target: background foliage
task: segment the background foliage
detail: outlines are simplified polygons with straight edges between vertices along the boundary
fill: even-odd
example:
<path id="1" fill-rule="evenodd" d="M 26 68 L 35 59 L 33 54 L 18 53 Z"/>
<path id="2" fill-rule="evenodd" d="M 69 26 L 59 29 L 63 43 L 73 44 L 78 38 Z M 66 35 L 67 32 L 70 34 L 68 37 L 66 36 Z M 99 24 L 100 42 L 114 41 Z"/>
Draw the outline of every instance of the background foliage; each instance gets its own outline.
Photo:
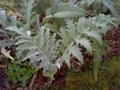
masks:
<path id="1" fill-rule="evenodd" d="M 43 69 L 43 75 L 49 78 L 48 82 L 53 83 L 55 73 L 62 67 L 62 63 L 65 62 L 70 69 L 72 65 L 70 58 L 75 57 L 77 64 L 80 67 L 86 63 L 83 52 L 86 54 L 93 56 L 93 62 L 88 65 L 92 66 L 92 76 L 94 76 L 94 80 L 97 81 L 97 77 L 99 76 L 99 72 L 101 67 L 101 62 L 103 62 L 102 55 L 106 52 L 106 48 L 109 49 L 109 47 L 106 42 L 106 41 L 102 39 L 102 36 L 106 34 L 107 30 L 113 28 L 117 28 L 119 24 L 119 9 L 120 5 L 119 4 L 119 0 L 62 0 L 20 0 L 22 1 L 16 0 L 0 0 L 0 36 L 1 38 L 0 43 L 0 47 L 5 47 L 4 54 L 7 58 L 11 57 L 15 59 L 17 58 L 17 63 L 13 63 L 16 61 L 10 61 L 8 64 L 8 78 L 12 83 L 17 84 L 19 81 L 24 86 L 26 85 L 28 78 L 37 74 L 33 70 L 34 67 L 37 73 L 41 69 Z M 26 62 L 31 67 L 27 72 L 27 69 L 22 67 L 16 64 L 22 65 Z M 11 55 L 10 51 L 6 50 L 13 45 L 15 55 Z M 15 72 L 15 76 L 13 80 L 12 79 L 14 75 L 11 73 Z M 16 67 L 15 71 L 12 67 Z M 24 76 L 20 79 L 19 76 Z M 86 49 L 83 51 L 82 51 L 84 47 Z M 28 77 L 26 79 L 26 76 L 30 76 Z M 23 82 L 21 81 L 23 78 Z M 20 72 L 17 71 L 20 70 Z"/>

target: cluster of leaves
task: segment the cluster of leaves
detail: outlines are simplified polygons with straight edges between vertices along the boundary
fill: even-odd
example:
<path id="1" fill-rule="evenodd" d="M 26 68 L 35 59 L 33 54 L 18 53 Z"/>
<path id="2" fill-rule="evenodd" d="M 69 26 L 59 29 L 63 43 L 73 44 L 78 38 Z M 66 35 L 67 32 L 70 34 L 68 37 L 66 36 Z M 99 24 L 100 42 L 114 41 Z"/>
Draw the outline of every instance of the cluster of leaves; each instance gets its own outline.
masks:
<path id="1" fill-rule="evenodd" d="M 15 61 L 12 63 L 8 64 L 8 69 L 6 73 L 7 75 L 8 80 L 14 84 L 23 85 L 21 86 L 25 87 L 28 80 L 28 78 L 29 80 L 31 76 L 32 78 L 32 74 L 35 74 L 35 69 L 31 67 L 32 66 L 28 64 L 30 63 L 26 62 L 21 65 L 20 65 Z"/>
<path id="2" fill-rule="evenodd" d="M 54 62 L 55 57 L 57 57 L 58 53 L 57 49 L 59 45 L 59 41 L 56 41 L 55 37 L 57 36 L 54 33 L 51 37 L 49 30 L 41 29 L 40 27 L 40 29 L 36 35 L 34 36 L 29 36 L 27 31 L 25 34 L 25 32 L 21 32 L 23 31 L 21 27 L 20 29 L 18 28 L 12 27 L 8 27 L 6 28 L 12 31 L 14 31 L 20 35 L 17 37 L 15 38 L 17 38 L 17 42 L 16 43 L 17 47 L 16 49 L 20 52 L 16 55 L 19 56 L 23 54 L 20 54 L 24 52 L 24 51 L 28 52 L 26 56 L 21 60 L 22 62 L 28 59 L 28 58 L 30 59 L 30 63 L 37 69 L 35 70 L 40 70 L 38 69 L 43 68 L 45 72 L 46 71 L 48 70 L 49 71 L 53 69 L 53 70 L 57 69 L 54 67 L 57 67 L 53 64 Z M 50 75 L 49 77 L 53 77 L 54 73 L 52 76 Z M 52 74 L 52 71 L 51 72 Z"/>
<path id="3" fill-rule="evenodd" d="M 118 1 L 114 2 L 113 0 L 83 0 L 79 1 L 75 0 L 68 0 L 68 2 L 66 3 L 58 3 L 58 5 L 56 5 L 56 12 L 54 12 L 52 16 L 48 16 L 50 17 L 59 18 L 69 18 L 73 17 L 88 16 L 94 16 L 100 14 L 100 13 L 107 14 L 111 13 L 114 17 L 119 17 L 118 12 L 120 10 L 116 11 L 115 5 L 116 5 Z M 60 0 L 56 0 L 58 1 Z M 118 4 L 117 6 L 119 6 Z"/>
<path id="4" fill-rule="evenodd" d="M 15 34 L 8 31 L 7 32 L 5 28 L 10 25 L 15 26 L 16 26 L 17 20 L 16 21 L 16 16 L 15 15 L 11 16 L 7 16 L 6 13 L 6 11 L 4 10 L 0 10 L 0 36 L 1 38 L 0 45 L 1 47 L 5 46 L 3 47 L 8 46 L 10 46 L 15 44 L 14 41 L 15 41 L 14 38 L 16 35 Z M 4 37 L 4 41 L 3 39 Z"/>
<path id="5" fill-rule="evenodd" d="M 53 78 L 53 76 L 56 72 L 57 70 L 56 66 L 54 62 L 54 59 L 57 57 L 58 53 L 57 49 L 59 45 L 59 40 L 56 41 L 56 34 L 51 35 L 49 29 L 44 29 L 44 27 L 39 27 L 39 25 L 38 23 L 37 30 L 33 30 L 33 32 L 30 30 L 33 23 L 36 20 L 35 15 L 35 14 L 32 10 L 34 6 L 34 1 L 36 0 L 31 0 L 33 1 L 23 2 L 25 5 L 22 6 L 22 13 L 21 12 L 20 16 L 24 21 L 24 22 L 18 26 L 9 25 L 9 26 L 5 28 L 10 31 L 15 33 L 18 35 L 15 38 L 15 42 L 17 52 L 16 55 L 19 60 L 20 58 L 20 62 L 23 62 L 29 58 L 30 59 L 30 63 L 36 70 L 36 71 L 43 67 L 44 71 L 44 75 L 49 77 Z M 23 58 L 23 53 L 25 54 Z M 31 35 L 34 34 L 35 32 L 35 35 Z M 24 23 L 25 22 L 25 25 Z"/>
<path id="6" fill-rule="evenodd" d="M 33 0 L 22 0 L 20 1 L 16 1 L 16 2 L 18 13 L 17 15 L 7 16 L 5 10 L 0 10 L 0 30 L 1 34 L 0 34 L 3 38 L 4 35 L 10 36 L 7 40 L 5 39 L 1 41 L 0 42 L 0 46 L 3 47 L 8 46 L 15 45 L 16 53 L 16 57 L 19 61 L 19 63 L 26 62 L 24 61 L 29 61 L 30 65 L 34 67 L 36 71 L 37 71 L 42 68 L 44 76 L 50 77 L 52 81 L 53 78 L 54 80 L 54 75 L 57 71 L 58 67 L 60 70 L 60 64 L 65 61 L 69 68 L 70 68 L 71 63 L 70 62 L 70 56 L 74 56 L 79 62 L 79 64 L 84 64 L 84 61 L 82 52 L 80 46 L 82 46 L 86 48 L 87 49 L 86 53 L 91 54 L 94 56 L 94 60 L 93 69 L 95 80 L 97 80 L 98 73 L 100 65 L 102 59 L 101 57 L 104 52 L 104 48 L 106 45 L 104 41 L 102 39 L 101 35 L 105 34 L 108 29 L 115 27 L 117 27 L 118 23 L 119 20 L 117 20 L 119 16 L 118 15 L 115 9 L 114 4 L 112 0 L 106 1 L 108 0 L 82 0 L 78 2 L 77 0 L 67 0 L 69 1 L 65 2 L 62 0 L 47 0 Z M 18 66 L 11 63 L 8 70 L 11 68 L 11 72 L 9 70 L 8 73 L 9 80 L 13 79 L 14 84 L 18 81 L 22 82 L 21 81 L 22 79 L 26 80 L 21 84 L 25 85 L 27 79 L 22 73 L 27 72 L 29 72 L 22 68 Z M 14 72 L 14 68 L 11 67 L 15 67 L 17 67 L 15 69 L 16 75 Z M 36 6 L 41 5 L 40 9 Z M 17 71 L 21 69 L 21 73 L 19 72 Z M 16 76 L 15 78 L 13 74 L 12 75 L 13 72 Z M 19 78 L 22 74 L 23 78 Z M 42 14 L 45 14 L 43 18 Z M 12 41 L 13 43 L 8 45 Z M 44 5 L 49 5 L 45 7 L 44 6 Z M 39 13 L 40 15 L 40 20 L 39 17 Z M 28 73 L 30 75 L 31 73 L 32 72 Z M 98 8 L 96 7 L 101 6 Z M 32 74 L 34 73 L 33 71 Z"/>
<path id="7" fill-rule="evenodd" d="M 116 5 L 114 1 L 115 0 L 89 0 L 91 1 L 86 0 L 82 0 L 80 3 L 80 7 L 82 7 L 87 10 L 91 13 L 93 14 L 91 15 L 96 15 L 100 13 L 104 13 L 105 14 L 111 13 L 113 16 L 118 17 L 119 17 L 119 16 L 115 8 L 115 4 Z"/>
<path id="8" fill-rule="evenodd" d="M 61 44 L 60 48 L 63 53 L 62 60 L 63 58 L 69 67 L 70 67 L 70 61 L 69 59 L 70 55 L 74 56 L 83 64 L 84 62 L 82 52 L 80 50 L 79 45 L 80 45 L 84 46 L 87 50 L 86 54 L 87 53 L 91 53 L 95 55 L 94 60 L 94 65 L 93 70 L 94 68 L 94 74 L 97 79 L 97 75 L 99 68 L 100 62 L 102 61 L 101 57 L 103 53 L 100 53 L 104 51 L 104 48 L 103 48 L 105 45 L 101 37 L 102 34 L 106 33 L 106 29 L 107 31 L 113 24 L 113 26 L 115 25 L 114 20 L 115 22 L 115 18 L 111 18 L 108 14 L 108 16 L 106 16 L 102 14 L 101 14 L 95 17 L 89 18 L 82 17 L 77 21 L 79 22 L 74 22 L 69 20 L 67 21 L 67 25 L 66 27 L 62 27 L 59 34 L 61 38 L 62 46 Z"/>

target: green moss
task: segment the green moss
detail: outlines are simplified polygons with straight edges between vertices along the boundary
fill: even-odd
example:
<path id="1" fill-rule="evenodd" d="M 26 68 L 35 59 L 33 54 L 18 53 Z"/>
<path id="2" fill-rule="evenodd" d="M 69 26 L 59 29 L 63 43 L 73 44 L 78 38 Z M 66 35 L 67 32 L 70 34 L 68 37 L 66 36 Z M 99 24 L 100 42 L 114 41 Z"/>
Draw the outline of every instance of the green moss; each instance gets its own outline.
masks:
<path id="1" fill-rule="evenodd" d="M 93 74 L 92 70 L 86 71 L 82 73 L 78 72 L 80 73 L 77 73 L 72 70 L 68 73 L 66 80 L 67 84 L 66 82 L 66 86 L 64 90 L 76 90 L 74 89 L 79 90 L 109 90 L 111 88 L 113 90 L 120 90 L 120 54 L 117 55 L 110 60 L 107 60 L 103 62 L 101 66 L 101 70 L 99 72 L 98 80 L 96 83 L 93 78 Z"/>
<path id="2" fill-rule="evenodd" d="M 74 89 L 80 90 L 78 89 L 85 90 L 89 90 L 87 89 L 92 90 L 92 88 L 95 84 L 95 82 L 92 76 L 89 71 L 84 73 L 78 73 L 71 71 L 70 71 L 67 76 L 66 81 L 67 82 L 66 85 L 67 90 L 69 87 L 69 90 L 76 90 Z"/>

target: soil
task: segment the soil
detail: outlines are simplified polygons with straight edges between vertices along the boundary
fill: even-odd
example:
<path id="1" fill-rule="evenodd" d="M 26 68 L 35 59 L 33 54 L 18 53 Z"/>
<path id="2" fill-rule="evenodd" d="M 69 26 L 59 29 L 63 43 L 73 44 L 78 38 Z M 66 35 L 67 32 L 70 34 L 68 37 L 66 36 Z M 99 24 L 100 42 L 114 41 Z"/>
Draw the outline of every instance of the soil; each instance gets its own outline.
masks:
<path id="1" fill-rule="evenodd" d="M 5 71 L 6 73 L 6 67 L 5 62 L 1 60 L 0 63 L 0 90 L 5 90 L 6 86 L 6 76 Z"/>

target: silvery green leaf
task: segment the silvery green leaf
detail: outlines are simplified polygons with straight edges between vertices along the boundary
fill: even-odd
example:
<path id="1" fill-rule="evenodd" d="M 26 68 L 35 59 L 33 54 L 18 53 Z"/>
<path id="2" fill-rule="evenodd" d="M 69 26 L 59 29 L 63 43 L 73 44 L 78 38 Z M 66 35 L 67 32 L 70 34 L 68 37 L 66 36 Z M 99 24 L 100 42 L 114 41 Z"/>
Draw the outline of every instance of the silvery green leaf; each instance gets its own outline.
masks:
<path id="1" fill-rule="evenodd" d="M 61 59 L 63 59 L 69 68 L 70 68 L 70 57 L 68 53 L 66 52 L 64 53 L 63 54 L 63 55 Z"/>
<path id="2" fill-rule="evenodd" d="M 75 56 L 83 65 L 83 58 L 82 54 L 80 50 L 80 48 L 78 48 L 78 47 L 74 45 L 75 46 L 70 47 L 69 50 L 69 55 L 73 54 L 71 55 Z"/>
<path id="3" fill-rule="evenodd" d="M 63 11 L 72 11 L 70 12 L 74 11 L 72 12 L 77 12 L 85 14 L 86 12 L 87 11 L 82 8 L 80 8 L 76 6 L 65 3 L 59 3 L 58 8 L 58 12 Z"/>
<path id="4" fill-rule="evenodd" d="M 37 51 L 33 49 L 34 50 L 30 50 L 32 51 L 28 53 L 27 56 L 26 56 L 20 61 L 25 61 L 27 59 L 35 56 L 40 54 L 41 53 Z"/>
<path id="5" fill-rule="evenodd" d="M 29 42 L 29 40 L 24 38 L 20 39 L 16 42 L 15 46 L 16 45 L 17 45 L 27 42 Z"/>
<path id="6" fill-rule="evenodd" d="M 24 34 L 21 29 L 15 26 L 9 26 L 5 28 L 8 30 L 13 31 L 17 33 L 17 34 L 24 35 Z"/>
<path id="7" fill-rule="evenodd" d="M 10 18 L 11 22 L 10 21 L 11 26 L 16 26 L 17 24 L 17 17 L 14 15 L 13 14 Z"/>
<path id="8" fill-rule="evenodd" d="M 82 39 L 77 39 L 76 42 L 77 44 L 81 44 L 82 45 L 91 53 L 92 51 L 91 42 L 86 38 L 80 38 Z"/>
<path id="9" fill-rule="evenodd" d="M 115 3 L 111 0 L 102 0 L 104 5 L 108 7 L 108 8 L 111 12 L 113 16 L 118 17 L 119 17 L 119 16 L 115 9 Z"/>
<path id="10" fill-rule="evenodd" d="M 51 14 L 55 13 L 57 11 L 57 7 L 59 2 L 59 0 L 50 0 L 51 6 Z"/>
<path id="11" fill-rule="evenodd" d="M 67 18 L 78 17 L 86 15 L 86 11 L 84 9 L 77 7 L 75 7 L 75 6 L 64 3 L 60 3 L 58 6 L 58 12 L 57 12 L 54 14 L 50 16 L 47 17 L 52 18 L 50 17 L 58 18 Z"/>
<path id="12" fill-rule="evenodd" d="M 87 36 L 95 38 L 99 43 L 101 46 L 102 42 L 102 39 L 100 34 L 96 31 L 86 31 L 84 32 Z"/>
<path id="13" fill-rule="evenodd" d="M 4 10 L 0 10 L 0 24 L 6 25 L 5 24 L 7 20 L 6 11 Z"/>
<path id="14" fill-rule="evenodd" d="M 23 49 L 21 50 L 25 49 L 23 50 L 31 49 L 35 49 L 36 48 L 34 44 L 30 42 L 25 43 L 21 44 L 17 47 L 17 50 Z"/>
<path id="15" fill-rule="evenodd" d="M 54 14 L 55 15 L 48 17 L 51 18 L 67 18 L 78 17 L 83 15 L 83 13 L 81 13 L 73 11 L 60 11 L 62 12 L 58 12 Z"/>
<path id="16" fill-rule="evenodd" d="M 78 1 L 74 0 L 69 0 L 68 4 L 69 3 L 71 5 L 76 5 L 74 4 Z"/>
<path id="17" fill-rule="evenodd" d="M 56 59 L 55 64 L 58 68 L 59 69 L 60 69 L 60 65 L 61 67 L 59 60 L 57 60 Z"/>
<path id="18" fill-rule="evenodd" d="M 15 44 L 14 40 L 1 40 L 0 43 L 0 47 L 2 47 L 11 46 Z"/>

